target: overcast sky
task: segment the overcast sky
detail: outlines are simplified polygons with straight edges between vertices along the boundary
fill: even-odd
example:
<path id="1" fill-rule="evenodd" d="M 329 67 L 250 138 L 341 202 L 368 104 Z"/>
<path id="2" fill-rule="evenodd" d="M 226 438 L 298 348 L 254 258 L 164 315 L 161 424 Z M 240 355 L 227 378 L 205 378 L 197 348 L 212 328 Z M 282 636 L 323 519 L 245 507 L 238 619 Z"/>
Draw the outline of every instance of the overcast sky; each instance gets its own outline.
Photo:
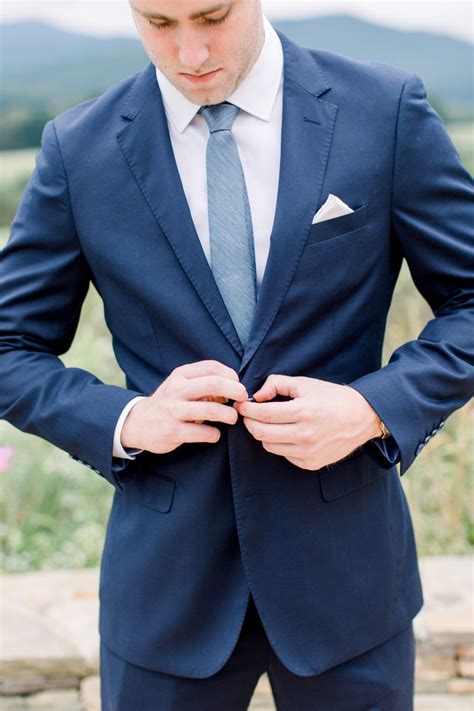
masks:
<path id="1" fill-rule="evenodd" d="M 420 29 L 454 36 L 473 41 L 473 11 L 471 2 L 462 0 L 372 0 L 359 2 L 354 0 L 262 0 L 265 12 L 269 19 L 312 16 L 323 14 L 348 13 L 394 27 L 409 29 Z M 30 19 L 40 19 L 82 33 L 108 35 L 136 35 L 127 0 L 0 0 L 1 20 L 5 22 Z"/>

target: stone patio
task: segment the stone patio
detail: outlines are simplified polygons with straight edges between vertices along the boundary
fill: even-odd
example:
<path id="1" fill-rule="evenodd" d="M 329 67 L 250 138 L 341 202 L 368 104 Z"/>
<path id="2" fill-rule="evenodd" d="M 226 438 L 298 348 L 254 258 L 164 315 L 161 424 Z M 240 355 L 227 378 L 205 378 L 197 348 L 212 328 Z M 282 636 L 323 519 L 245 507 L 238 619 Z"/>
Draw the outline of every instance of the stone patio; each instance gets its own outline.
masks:
<path id="1" fill-rule="evenodd" d="M 75 571 L 53 571 L 2 576 L 1 581 L 0 711 L 24 711 L 32 709 L 46 709 L 50 711 L 99 711 L 98 642 L 98 569 L 87 569 Z M 474 557 L 427 557 L 420 561 L 425 597 L 425 606 L 415 621 L 417 640 L 417 680 L 416 711 L 474 711 Z M 271 711 L 274 707 L 267 676 L 262 676 L 249 708 L 253 711 Z"/>

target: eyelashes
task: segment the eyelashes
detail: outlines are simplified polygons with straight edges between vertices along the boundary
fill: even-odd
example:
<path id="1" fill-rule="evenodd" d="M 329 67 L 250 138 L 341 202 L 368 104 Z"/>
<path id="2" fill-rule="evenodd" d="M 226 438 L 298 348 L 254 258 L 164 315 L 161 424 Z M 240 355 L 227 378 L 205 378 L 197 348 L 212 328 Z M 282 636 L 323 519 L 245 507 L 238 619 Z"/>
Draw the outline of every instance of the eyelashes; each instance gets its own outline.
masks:
<path id="1" fill-rule="evenodd" d="M 206 18 L 203 19 L 204 24 L 213 26 L 223 24 L 227 18 L 230 13 L 227 13 L 221 18 L 216 19 Z M 164 22 L 158 24 L 152 21 L 153 20 L 148 20 L 151 27 L 156 30 L 161 30 L 166 28 L 170 26 L 170 23 Z"/>

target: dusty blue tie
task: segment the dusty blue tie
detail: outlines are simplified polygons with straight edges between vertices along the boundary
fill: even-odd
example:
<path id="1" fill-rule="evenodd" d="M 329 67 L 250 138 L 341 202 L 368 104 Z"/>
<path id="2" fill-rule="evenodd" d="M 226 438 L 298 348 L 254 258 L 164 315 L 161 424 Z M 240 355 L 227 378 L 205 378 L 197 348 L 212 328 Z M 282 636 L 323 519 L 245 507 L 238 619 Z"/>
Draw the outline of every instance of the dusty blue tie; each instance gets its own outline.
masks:
<path id="1" fill-rule="evenodd" d="M 207 146 L 207 178 L 211 265 L 213 275 L 243 346 L 247 343 L 256 304 L 256 276 L 253 231 L 249 204 L 244 175 L 237 148 L 231 129 L 239 108 L 232 104 L 226 102 L 213 106 L 201 107 L 200 112 L 208 123 L 210 134 Z"/>

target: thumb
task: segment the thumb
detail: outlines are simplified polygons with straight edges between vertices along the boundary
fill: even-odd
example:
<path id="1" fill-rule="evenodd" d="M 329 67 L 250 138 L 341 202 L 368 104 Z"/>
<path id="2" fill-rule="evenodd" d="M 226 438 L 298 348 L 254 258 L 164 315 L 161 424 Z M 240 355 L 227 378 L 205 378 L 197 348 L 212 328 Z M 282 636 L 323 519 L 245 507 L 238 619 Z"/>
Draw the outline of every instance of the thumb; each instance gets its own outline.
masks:
<path id="1" fill-rule="evenodd" d="M 253 394 L 253 398 L 258 402 L 261 402 L 274 399 L 277 395 L 281 395 L 294 398 L 300 396 L 300 393 L 296 383 L 296 378 L 289 376 L 283 375 L 271 374 L 266 380 L 260 389 Z"/>

